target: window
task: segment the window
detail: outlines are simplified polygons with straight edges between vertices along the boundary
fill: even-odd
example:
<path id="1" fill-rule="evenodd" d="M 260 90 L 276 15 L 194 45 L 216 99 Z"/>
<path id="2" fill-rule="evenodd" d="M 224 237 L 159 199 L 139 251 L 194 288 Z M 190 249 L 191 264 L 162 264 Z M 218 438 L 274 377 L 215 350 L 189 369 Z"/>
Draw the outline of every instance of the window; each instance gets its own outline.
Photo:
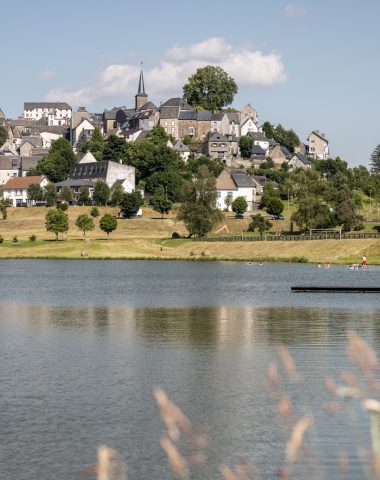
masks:
<path id="1" fill-rule="evenodd" d="M 175 123 L 173 120 L 171 123 L 172 126 L 176 124 Z"/>
<path id="2" fill-rule="evenodd" d="M 221 192 L 219 191 L 217 191 L 217 198 L 221 198 Z"/>
<path id="3" fill-rule="evenodd" d="M 189 127 L 189 135 L 194 135 L 195 133 L 195 128 L 193 127 Z"/>
<path id="4" fill-rule="evenodd" d="M 174 132 L 175 130 L 175 128 L 173 127 L 171 127 L 171 132 Z"/>
<path id="5" fill-rule="evenodd" d="M 233 196 L 233 192 L 227 192 L 227 197 L 232 198 Z"/>

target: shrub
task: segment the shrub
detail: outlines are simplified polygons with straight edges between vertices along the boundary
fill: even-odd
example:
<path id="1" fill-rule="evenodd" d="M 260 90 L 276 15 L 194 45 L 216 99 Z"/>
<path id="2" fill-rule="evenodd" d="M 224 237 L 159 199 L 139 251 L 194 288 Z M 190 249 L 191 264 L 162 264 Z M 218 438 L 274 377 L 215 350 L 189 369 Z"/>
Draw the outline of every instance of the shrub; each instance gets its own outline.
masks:
<path id="1" fill-rule="evenodd" d="M 18 242 L 18 238 L 17 235 L 14 235 L 12 239 L 13 243 L 17 243 Z"/>
<path id="2" fill-rule="evenodd" d="M 94 206 L 94 208 L 93 206 L 90 212 L 90 215 L 94 218 L 98 217 L 99 215 L 99 211 L 98 207 Z"/>
<path id="3" fill-rule="evenodd" d="M 58 205 L 57 208 L 58 210 L 65 211 L 68 209 L 68 205 L 64 203 L 62 203 Z"/>
<path id="4" fill-rule="evenodd" d="M 364 229 L 365 228 L 363 223 L 356 223 L 358 224 L 354 225 L 353 230 L 355 231 L 359 231 Z"/>
<path id="5" fill-rule="evenodd" d="M 177 232 L 173 232 L 171 238 L 174 239 L 178 239 L 180 238 L 180 234 Z"/>
<path id="6" fill-rule="evenodd" d="M 0 235 L 0 244 L 3 243 L 4 239 L 2 235 Z"/>
<path id="7" fill-rule="evenodd" d="M 29 240 L 32 242 L 36 241 L 37 238 L 36 235 L 32 234 L 33 235 L 29 236 Z"/>

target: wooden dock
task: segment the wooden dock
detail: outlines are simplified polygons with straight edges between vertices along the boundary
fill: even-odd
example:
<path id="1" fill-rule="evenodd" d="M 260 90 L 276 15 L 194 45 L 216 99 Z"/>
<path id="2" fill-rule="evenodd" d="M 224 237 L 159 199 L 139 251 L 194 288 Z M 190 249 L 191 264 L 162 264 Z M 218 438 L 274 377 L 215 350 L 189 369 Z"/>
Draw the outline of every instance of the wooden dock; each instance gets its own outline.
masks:
<path id="1" fill-rule="evenodd" d="M 292 286 L 291 289 L 292 292 L 317 292 L 338 293 L 380 293 L 380 287 L 356 287 L 326 286 Z"/>

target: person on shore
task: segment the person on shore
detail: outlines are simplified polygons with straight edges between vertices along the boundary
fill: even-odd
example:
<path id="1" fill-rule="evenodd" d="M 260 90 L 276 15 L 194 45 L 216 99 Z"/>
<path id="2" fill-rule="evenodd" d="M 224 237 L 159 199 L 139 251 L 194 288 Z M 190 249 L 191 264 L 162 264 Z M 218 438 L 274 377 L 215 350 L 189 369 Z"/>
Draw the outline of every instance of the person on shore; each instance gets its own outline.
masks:
<path id="1" fill-rule="evenodd" d="M 325 269 L 330 269 L 330 264 L 328 261 L 325 265 Z"/>
<path id="2" fill-rule="evenodd" d="M 317 267 L 317 269 L 321 269 L 321 264 L 322 263 L 318 262 Z"/>
<path id="3" fill-rule="evenodd" d="M 363 256 L 362 259 L 361 265 L 364 267 L 368 266 L 367 265 L 367 260 L 365 256 Z"/>

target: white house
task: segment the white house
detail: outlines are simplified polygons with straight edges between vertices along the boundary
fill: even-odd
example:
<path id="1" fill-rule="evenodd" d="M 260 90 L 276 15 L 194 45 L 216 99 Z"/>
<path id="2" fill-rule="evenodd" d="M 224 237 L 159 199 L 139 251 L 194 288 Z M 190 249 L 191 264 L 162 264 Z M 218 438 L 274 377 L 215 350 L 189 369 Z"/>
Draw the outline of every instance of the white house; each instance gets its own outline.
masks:
<path id="1" fill-rule="evenodd" d="M 269 149 L 269 140 L 265 135 L 265 134 L 259 131 L 258 132 L 254 132 L 250 133 L 253 139 L 253 145 L 257 145 L 260 146 L 266 153 Z"/>
<path id="2" fill-rule="evenodd" d="M 72 144 L 75 148 L 77 142 L 78 142 L 79 138 L 82 133 L 87 140 L 91 138 L 95 128 L 94 124 L 88 119 L 84 117 L 75 128 L 72 128 L 71 133 L 71 140 Z"/>
<path id="3" fill-rule="evenodd" d="M 255 122 L 253 118 L 247 118 L 241 126 L 241 136 L 245 136 L 249 133 L 259 132 L 259 129 L 256 122 Z"/>
<path id="4" fill-rule="evenodd" d="M 71 126 L 72 108 L 65 102 L 24 102 L 24 112 L 23 114 L 24 118 L 37 121 L 45 118 L 48 126 L 59 126 L 64 125 Z"/>
<path id="5" fill-rule="evenodd" d="M 27 190 L 30 185 L 35 184 L 39 184 L 43 189 L 48 183 L 48 179 L 44 176 L 27 176 L 23 177 L 15 177 L 10 179 L 3 187 L 3 197 L 8 198 L 12 200 L 13 208 L 20 204 L 26 204 L 29 206 L 35 205 L 35 202 L 28 199 L 27 194 Z"/>
<path id="6" fill-rule="evenodd" d="M 216 181 L 217 200 L 216 203 L 217 208 L 224 210 L 227 206 L 225 201 L 228 197 L 231 203 L 238 197 L 244 197 L 248 204 L 248 210 L 252 210 L 253 204 L 257 195 L 257 191 L 258 185 L 246 172 L 237 170 L 232 170 L 224 169 Z"/>

